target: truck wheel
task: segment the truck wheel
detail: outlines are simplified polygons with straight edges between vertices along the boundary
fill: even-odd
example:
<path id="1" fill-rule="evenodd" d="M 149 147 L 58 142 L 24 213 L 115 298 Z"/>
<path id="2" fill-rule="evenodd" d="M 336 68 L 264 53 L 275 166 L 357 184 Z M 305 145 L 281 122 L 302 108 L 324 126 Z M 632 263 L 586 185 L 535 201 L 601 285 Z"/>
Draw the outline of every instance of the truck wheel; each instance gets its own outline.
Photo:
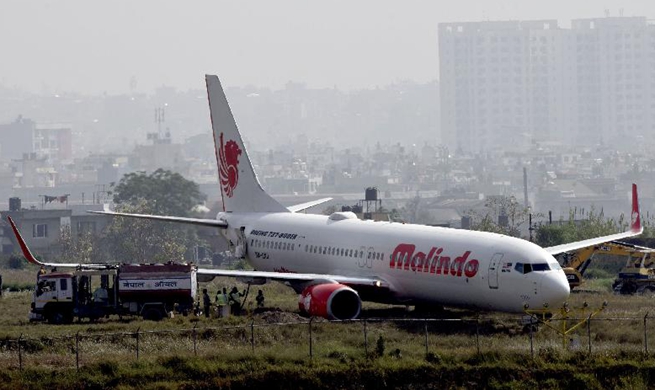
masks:
<path id="1" fill-rule="evenodd" d="M 58 325 L 67 323 L 71 323 L 72 317 L 61 311 L 57 310 L 54 311 L 49 313 L 48 318 L 48 322 L 52 324 L 56 324 Z"/>

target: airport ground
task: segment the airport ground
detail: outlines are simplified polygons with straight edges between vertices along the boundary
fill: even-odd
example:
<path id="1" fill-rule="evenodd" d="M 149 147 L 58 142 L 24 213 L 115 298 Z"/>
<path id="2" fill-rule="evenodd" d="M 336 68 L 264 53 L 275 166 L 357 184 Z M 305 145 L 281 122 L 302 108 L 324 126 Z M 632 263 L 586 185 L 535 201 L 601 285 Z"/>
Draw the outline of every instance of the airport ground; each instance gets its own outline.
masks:
<path id="1" fill-rule="evenodd" d="M 648 338 L 655 340 L 655 318 L 651 321 L 647 315 L 653 308 L 652 297 L 612 295 L 609 291 L 610 280 L 595 280 L 588 283 L 584 292 L 571 295 L 569 316 L 578 318 L 586 317 L 608 301 L 608 306 L 594 317 L 589 326 L 585 323 L 564 337 L 543 324 L 531 335 L 521 316 L 453 310 L 427 314 L 408 311 L 401 307 L 366 304 L 362 317 L 365 321 L 334 323 L 316 319 L 311 322 L 297 314 L 296 296 L 289 288 L 275 283 L 263 286 L 267 309 L 256 314 L 249 308 L 258 287 L 251 289 L 245 315 L 226 319 L 178 316 L 158 322 L 112 318 L 58 326 L 41 323 L 30 323 L 27 318 L 31 296 L 29 291 L 4 293 L 0 302 L 0 388 L 131 388 L 154 389 L 181 388 L 280 388 L 400 388 L 413 389 L 436 388 L 645 388 L 655 386 L 655 359 L 648 349 Z M 35 269 L 2 271 L 5 286 L 29 285 L 34 279 Z M 234 280 L 218 279 L 206 285 L 212 294 L 220 287 L 232 287 Z M 574 310 L 583 306 L 588 304 L 585 314 Z M 561 321 L 550 323 L 559 329 Z M 576 321 L 570 318 L 567 322 L 571 327 Z"/>

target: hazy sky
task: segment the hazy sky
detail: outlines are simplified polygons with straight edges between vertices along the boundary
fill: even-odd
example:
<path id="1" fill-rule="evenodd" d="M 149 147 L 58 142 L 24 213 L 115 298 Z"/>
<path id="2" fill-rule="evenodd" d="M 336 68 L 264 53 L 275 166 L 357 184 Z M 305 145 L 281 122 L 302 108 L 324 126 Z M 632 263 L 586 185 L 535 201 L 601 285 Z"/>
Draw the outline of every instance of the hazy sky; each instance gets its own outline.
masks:
<path id="1" fill-rule="evenodd" d="M 603 16 L 606 8 L 615 17 L 622 8 L 624 16 L 645 16 L 655 19 L 655 1 L 639 0 L 551 0 L 547 1 L 515 0 L 476 1 L 472 0 L 443 1 L 391 0 L 360 1 L 352 0 L 326 1 L 293 0 L 221 1 L 114 0 L 110 1 L 78 0 L 0 0 L 0 84 L 36 92 L 124 93 L 130 91 L 130 79 L 136 80 L 136 92 L 150 92 L 159 85 L 173 86 L 179 89 L 204 88 L 204 73 L 217 73 L 227 86 L 251 84 L 279 88 L 289 81 L 305 82 L 311 87 L 367 88 L 403 80 L 425 81 L 438 79 L 437 24 L 441 22 L 522 19 L 557 19 L 565 26 L 570 19 Z"/>

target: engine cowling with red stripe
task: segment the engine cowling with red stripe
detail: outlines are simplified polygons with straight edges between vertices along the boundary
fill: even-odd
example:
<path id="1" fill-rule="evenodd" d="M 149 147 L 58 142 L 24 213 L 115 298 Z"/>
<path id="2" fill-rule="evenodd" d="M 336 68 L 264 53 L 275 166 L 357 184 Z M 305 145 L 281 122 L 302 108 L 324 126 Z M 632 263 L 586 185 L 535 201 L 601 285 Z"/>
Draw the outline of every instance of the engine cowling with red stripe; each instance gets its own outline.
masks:
<path id="1" fill-rule="evenodd" d="M 361 310 L 361 300 L 357 292 L 348 286 L 336 283 L 318 284 L 307 287 L 299 296 L 299 307 L 301 312 L 306 315 L 326 318 L 332 320 L 347 320 L 357 318 Z"/>

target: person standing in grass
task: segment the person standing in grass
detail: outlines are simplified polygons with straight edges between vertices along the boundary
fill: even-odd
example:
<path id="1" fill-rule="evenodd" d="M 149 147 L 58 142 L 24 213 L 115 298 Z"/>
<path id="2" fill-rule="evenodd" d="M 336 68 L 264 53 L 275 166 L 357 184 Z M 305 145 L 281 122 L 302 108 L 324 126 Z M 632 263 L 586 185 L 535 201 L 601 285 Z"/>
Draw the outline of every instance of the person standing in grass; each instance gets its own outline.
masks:
<path id="1" fill-rule="evenodd" d="M 225 316 L 224 309 L 228 302 L 226 289 L 225 286 L 222 290 L 220 289 L 217 291 L 215 299 L 215 304 L 217 307 L 217 312 L 219 317 L 221 317 Z"/>
<path id="2" fill-rule="evenodd" d="M 245 292 L 241 293 L 238 291 L 237 287 L 233 287 L 230 293 L 228 298 L 228 302 L 230 306 L 232 314 L 235 315 L 239 315 L 241 310 L 240 296 L 241 297 L 245 296 Z"/>
<path id="3" fill-rule="evenodd" d="M 207 288 L 203 289 L 203 297 L 202 295 L 203 301 L 203 305 L 204 309 L 205 317 L 208 318 L 210 317 L 211 299 L 208 293 L 208 292 Z"/>
<path id="4" fill-rule="evenodd" d="M 260 288 L 260 290 L 258 290 L 258 294 L 256 297 L 257 308 L 259 309 L 263 309 L 264 308 L 264 304 L 265 298 L 263 294 L 263 292 Z"/>

